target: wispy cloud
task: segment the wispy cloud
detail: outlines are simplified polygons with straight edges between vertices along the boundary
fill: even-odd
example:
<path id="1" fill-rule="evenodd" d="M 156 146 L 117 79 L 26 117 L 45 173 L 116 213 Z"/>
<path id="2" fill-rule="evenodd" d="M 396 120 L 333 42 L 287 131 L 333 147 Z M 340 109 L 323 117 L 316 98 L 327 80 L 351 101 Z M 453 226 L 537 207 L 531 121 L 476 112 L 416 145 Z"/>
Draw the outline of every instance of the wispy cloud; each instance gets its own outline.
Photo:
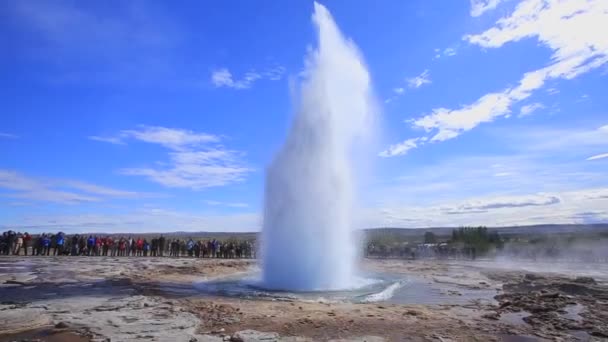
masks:
<path id="1" fill-rule="evenodd" d="M 522 149 L 527 152 L 532 152 L 544 154 L 551 153 L 562 155 L 567 154 L 573 156 L 571 153 L 578 155 L 596 151 L 600 148 L 605 147 L 608 143 L 608 125 L 604 125 L 599 127 L 586 128 L 574 127 L 562 128 L 538 127 L 526 129 L 519 129 L 516 135 L 510 134 L 505 130 L 498 128 L 493 129 L 494 134 L 500 134 L 505 144 Z"/>
<path id="2" fill-rule="evenodd" d="M 489 155 L 485 154 L 475 156 L 468 150 L 456 149 L 447 154 L 442 154 L 441 158 L 431 157 L 427 163 L 407 163 L 407 167 L 399 168 L 399 175 L 394 178 L 381 180 L 370 189 L 367 197 L 393 201 L 400 204 L 422 205 L 442 200 L 451 201 L 461 199 L 464 194 L 477 197 L 494 194 L 533 193 L 568 191 L 574 187 L 589 188 L 606 185 L 604 170 L 594 164 L 607 159 L 584 162 L 586 158 L 600 152 L 604 152 L 608 138 L 608 128 L 578 127 L 569 126 L 559 129 L 532 125 L 520 121 L 518 126 L 496 127 L 484 130 L 484 143 L 495 146 L 509 146 L 508 150 Z M 425 141 L 417 141 L 418 146 Z M 405 144 L 410 148 L 414 144 Z M 387 150 L 386 155 L 391 155 Z"/>
<path id="3" fill-rule="evenodd" d="M 225 87 L 236 89 L 250 89 L 257 80 L 265 80 L 276 81 L 281 80 L 285 72 L 285 68 L 281 66 L 274 66 L 276 67 L 269 68 L 261 72 L 251 70 L 245 73 L 242 78 L 235 79 L 231 71 L 226 68 L 220 68 L 211 72 L 211 82 L 216 88 Z"/>
<path id="4" fill-rule="evenodd" d="M 19 138 L 18 136 L 13 134 L 5 133 L 0 132 L 0 138 L 11 139 L 15 139 Z"/>
<path id="5" fill-rule="evenodd" d="M 526 116 L 530 114 L 531 114 L 536 110 L 545 108 L 545 106 L 543 104 L 539 103 L 533 103 L 531 104 L 525 105 L 520 108 L 519 118 L 520 117 Z"/>
<path id="6" fill-rule="evenodd" d="M 449 47 L 442 50 L 438 48 L 434 49 L 434 52 L 435 54 L 433 58 L 434 60 L 438 59 L 442 57 L 451 57 L 456 55 L 457 53 L 457 48 L 453 47 Z"/>
<path id="7" fill-rule="evenodd" d="M 601 159 L 608 158 L 608 153 L 603 153 L 605 154 L 600 154 L 592 156 L 586 159 L 588 161 Z"/>
<path id="8" fill-rule="evenodd" d="M 495 9 L 503 0 L 470 0 L 471 6 L 471 10 L 470 12 L 471 16 L 476 17 L 480 16 L 486 12 L 490 10 Z"/>
<path id="9" fill-rule="evenodd" d="M 490 196 L 425 205 L 386 205 L 373 209 L 362 211 L 360 215 L 365 216 L 362 220 L 366 222 L 382 222 L 375 224 L 385 226 L 419 227 L 476 225 L 500 226 L 557 223 L 563 224 L 574 223 L 581 223 L 586 213 L 594 212 L 594 222 L 608 222 L 608 213 L 605 209 L 608 204 L 608 188 L 587 188 L 578 190 L 548 193 L 523 194 L 502 196 Z"/>
<path id="10" fill-rule="evenodd" d="M 83 192 L 95 195 L 102 196 L 117 198 L 136 198 L 147 197 L 148 195 L 136 192 L 116 189 L 97 185 L 80 181 L 70 180 L 63 180 L 58 183 L 61 187 L 71 188 L 79 190 Z"/>
<path id="11" fill-rule="evenodd" d="M 420 141 L 425 139 L 423 138 L 411 138 L 397 144 L 389 146 L 387 149 L 379 153 L 379 157 L 391 157 L 405 155 L 410 150 L 417 147 Z"/>
<path id="12" fill-rule="evenodd" d="M 595 0 L 576 2 L 524 0 L 515 9 L 511 15 L 498 20 L 493 27 L 480 34 L 464 36 L 469 43 L 486 48 L 498 48 L 509 42 L 519 41 L 524 38 L 534 37 L 553 50 L 552 63 L 545 67 L 525 73 L 520 80 L 518 85 L 484 95 L 474 102 L 457 109 L 437 108 L 430 113 L 412 121 L 414 128 L 421 128 L 432 134 L 430 142 L 438 142 L 452 139 L 480 125 L 511 114 L 512 106 L 530 97 L 534 92 L 543 87 L 548 80 L 557 79 L 573 79 L 608 62 L 608 40 L 604 39 L 604 35 L 592 27 L 599 27 L 608 20 L 608 2 L 601 0 Z M 486 9 L 496 5 L 491 1 L 480 1 L 475 5 L 478 9 L 475 13 L 481 14 Z"/>
<path id="13" fill-rule="evenodd" d="M 203 133 L 198 133 L 188 130 L 155 126 L 140 125 L 136 130 L 124 130 L 115 135 L 107 136 L 90 136 L 89 139 L 114 144 L 126 144 L 126 140 L 133 139 L 144 142 L 158 144 L 173 150 L 179 150 L 183 147 L 199 144 L 219 142 L 220 137 L 214 135 Z"/>
<path id="14" fill-rule="evenodd" d="M 101 11 L 95 4 L 83 2 L 59 1 L 8 2 L 2 9 L 17 20 L 6 21 L 17 32 L 26 32 L 30 38 L 29 44 L 21 44 L 12 51 L 20 57 L 32 60 L 37 63 L 52 64 L 54 72 L 38 76 L 42 81 L 56 83 L 79 83 L 84 82 L 144 84 L 161 84 L 166 87 L 168 83 L 184 81 L 181 77 L 195 79 L 189 70 L 187 76 L 167 51 L 179 45 L 183 38 L 178 22 L 174 22 L 162 5 L 145 2 L 118 3 L 109 11 Z M 83 68 L 82 65 L 101 64 L 103 68 Z"/>
<path id="15" fill-rule="evenodd" d="M 102 142 L 105 142 L 118 145 L 123 145 L 126 143 L 123 141 L 123 137 L 119 136 L 110 136 L 106 137 L 102 136 L 89 136 L 89 139 Z"/>
<path id="16" fill-rule="evenodd" d="M 251 232 L 260 230 L 261 222 L 259 214 L 251 212 L 228 214 L 195 213 L 184 211 L 176 211 L 152 207 L 135 209 L 127 212 L 121 212 L 113 214 L 83 213 L 55 214 L 42 215 L 30 214 L 18 217 L 13 221 L 5 221 L 0 224 L 0 228 L 10 227 L 14 229 L 25 230 L 32 232 L 55 231 L 59 229 L 65 232 L 72 233 L 97 232 L 102 231 L 107 233 L 140 232 L 196 231 L 225 232 Z"/>
<path id="17" fill-rule="evenodd" d="M 443 52 L 444 56 L 448 56 L 449 57 L 453 56 L 457 54 L 456 49 L 452 48 L 445 48 Z"/>
<path id="18" fill-rule="evenodd" d="M 147 126 L 143 125 L 135 130 L 125 130 L 121 132 L 121 136 L 138 140 L 149 143 L 158 144 L 170 149 L 179 150 L 201 144 L 219 142 L 220 137 L 210 134 L 188 130 L 162 127 L 156 126 Z"/>
<path id="19" fill-rule="evenodd" d="M 90 202 L 98 202 L 110 198 L 140 198 L 146 196 L 146 194 L 115 189 L 75 180 L 32 178 L 12 170 L 0 170 L 0 188 L 7 190 L 4 196 L 38 201 L 65 204 L 74 204 Z"/>
<path id="20" fill-rule="evenodd" d="M 207 200 L 204 202 L 208 205 L 213 206 L 223 206 L 235 208 L 245 208 L 250 206 L 246 203 L 240 202 L 227 202 L 211 200 Z"/>
<path id="21" fill-rule="evenodd" d="M 408 87 L 413 88 L 418 88 L 426 84 L 430 84 L 431 82 L 429 70 L 425 70 L 419 75 L 411 78 L 407 78 L 406 81 L 408 85 Z"/>
<path id="22" fill-rule="evenodd" d="M 244 180 L 245 176 L 253 170 L 245 166 L 242 160 L 243 152 L 227 149 L 221 143 L 221 137 L 216 135 L 206 133 L 180 129 L 155 126 L 147 126 L 143 125 L 134 130 L 124 130 L 115 136 L 98 140 L 116 144 L 118 140 L 121 144 L 130 139 L 162 146 L 169 150 L 168 154 L 170 163 L 167 167 L 133 167 L 120 170 L 121 174 L 145 177 L 152 181 L 167 187 L 176 188 L 187 188 L 198 190 L 205 188 L 227 185 Z"/>
<path id="23" fill-rule="evenodd" d="M 560 203 L 560 198 L 554 195 L 538 194 L 536 195 L 514 196 L 499 197 L 477 200 L 457 206 L 458 207 L 448 210 L 453 211 L 455 210 L 460 211 L 471 211 L 495 209 L 506 208 L 517 208 L 535 206 L 546 206 Z"/>

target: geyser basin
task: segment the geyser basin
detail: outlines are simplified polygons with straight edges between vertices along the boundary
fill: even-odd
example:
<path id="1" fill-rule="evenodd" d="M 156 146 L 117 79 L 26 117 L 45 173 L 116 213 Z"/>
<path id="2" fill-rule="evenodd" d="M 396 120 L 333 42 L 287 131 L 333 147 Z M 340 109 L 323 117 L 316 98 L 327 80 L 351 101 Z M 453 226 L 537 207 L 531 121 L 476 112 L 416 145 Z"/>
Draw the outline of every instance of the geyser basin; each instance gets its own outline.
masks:
<path id="1" fill-rule="evenodd" d="M 302 291 L 268 290 L 260 279 L 259 274 L 250 274 L 245 276 L 228 277 L 209 281 L 198 282 L 194 284 L 196 290 L 205 295 L 231 297 L 243 299 L 315 302 L 332 303 L 366 303 L 385 302 L 395 304 L 420 304 L 431 305 L 464 304 L 474 300 L 484 300 L 490 303 L 494 303 L 493 296 L 497 294 L 495 290 L 468 289 L 447 284 L 430 283 L 426 280 L 416 277 L 407 277 L 383 274 L 373 274 L 366 278 L 359 278 L 359 286 L 348 290 L 324 291 Z"/>
<path id="2" fill-rule="evenodd" d="M 356 280 L 355 264 L 358 247 L 353 240 L 353 215 L 355 179 L 352 152 L 371 130 L 372 100 L 369 75 L 355 46 L 343 37 L 326 8 L 315 2 L 313 20 L 318 32 L 318 47 L 308 56 L 293 124 L 284 144 L 267 170 L 263 229 L 262 234 L 262 283 L 265 288 L 296 291 L 335 290 L 352 288 Z"/>

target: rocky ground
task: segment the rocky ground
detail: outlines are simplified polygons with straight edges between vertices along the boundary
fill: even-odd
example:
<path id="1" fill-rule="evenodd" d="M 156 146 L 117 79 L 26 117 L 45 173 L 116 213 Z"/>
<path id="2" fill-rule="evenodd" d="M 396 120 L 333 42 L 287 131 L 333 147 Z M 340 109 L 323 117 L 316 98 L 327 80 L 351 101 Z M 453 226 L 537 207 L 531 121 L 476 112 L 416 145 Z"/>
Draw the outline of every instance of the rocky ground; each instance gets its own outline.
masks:
<path id="1" fill-rule="evenodd" d="M 503 263 L 487 262 L 368 260 L 362 263 L 363 270 L 417 278 L 417 287 L 405 287 L 402 294 L 386 302 L 365 303 L 333 302 L 290 299 L 249 299 L 203 294 L 193 284 L 203 281 L 251 271 L 257 264 L 248 260 L 204 260 L 157 258 L 46 257 L 0 257 L 0 341 L 273 341 L 571 341 L 608 341 L 608 268 L 604 265 L 565 268 L 557 265 L 533 265 L 534 269 L 513 263 L 507 268 Z"/>

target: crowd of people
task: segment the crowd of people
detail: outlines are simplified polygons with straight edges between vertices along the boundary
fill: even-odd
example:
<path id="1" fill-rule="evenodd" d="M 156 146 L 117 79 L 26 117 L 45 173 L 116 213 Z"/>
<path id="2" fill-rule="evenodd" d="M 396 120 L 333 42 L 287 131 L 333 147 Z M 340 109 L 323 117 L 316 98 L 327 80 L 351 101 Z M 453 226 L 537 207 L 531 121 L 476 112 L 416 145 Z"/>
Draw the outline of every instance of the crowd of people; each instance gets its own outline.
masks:
<path id="1" fill-rule="evenodd" d="M 92 235 L 82 235 L 76 234 L 69 236 L 61 232 L 54 234 L 40 234 L 35 236 L 10 230 L 3 233 L 0 238 L 0 255 L 17 255 L 52 256 L 102 256 L 121 257 L 125 256 L 158 257 L 166 256 L 173 257 L 218 258 L 256 258 L 256 250 L 253 241 L 231 239 L 224 241 L 215 239 L 203 240 L 166 238 L 162 235 L 150 239 L 107 235 L 102 236 Z"/>

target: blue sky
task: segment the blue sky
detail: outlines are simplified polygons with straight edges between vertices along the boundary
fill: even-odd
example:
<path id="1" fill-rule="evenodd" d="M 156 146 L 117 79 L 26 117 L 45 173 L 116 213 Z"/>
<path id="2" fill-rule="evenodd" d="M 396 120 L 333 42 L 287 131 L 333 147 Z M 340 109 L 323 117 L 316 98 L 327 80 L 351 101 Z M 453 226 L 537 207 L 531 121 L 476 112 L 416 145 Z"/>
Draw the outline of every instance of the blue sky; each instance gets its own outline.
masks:
<path id="1" fill-rule="evenodd" d="M 118 1 L 96 2 L 52 1 L 12 1 L 0 3 L 0 186 L 0 226 L 32 231 L 128 231 L 216 230 L 243 231 L 259 230 L 265 168 L 285 137 L 293 111 L 290 94 L 303 69 L 306 51 L 315 45 L 311 1 L 262 1 Z M 501 225 L 608 222 L 608 34 L 608 2 L 601 0 L 534 0 L 384 1 L 378 4 L 340 0 L 323 0 L 343 33 L 357 44 L 369 68 L 382 122 L 373 176 L 362 186 L 358 226 L 418 227 L 472 224 Z"/>

